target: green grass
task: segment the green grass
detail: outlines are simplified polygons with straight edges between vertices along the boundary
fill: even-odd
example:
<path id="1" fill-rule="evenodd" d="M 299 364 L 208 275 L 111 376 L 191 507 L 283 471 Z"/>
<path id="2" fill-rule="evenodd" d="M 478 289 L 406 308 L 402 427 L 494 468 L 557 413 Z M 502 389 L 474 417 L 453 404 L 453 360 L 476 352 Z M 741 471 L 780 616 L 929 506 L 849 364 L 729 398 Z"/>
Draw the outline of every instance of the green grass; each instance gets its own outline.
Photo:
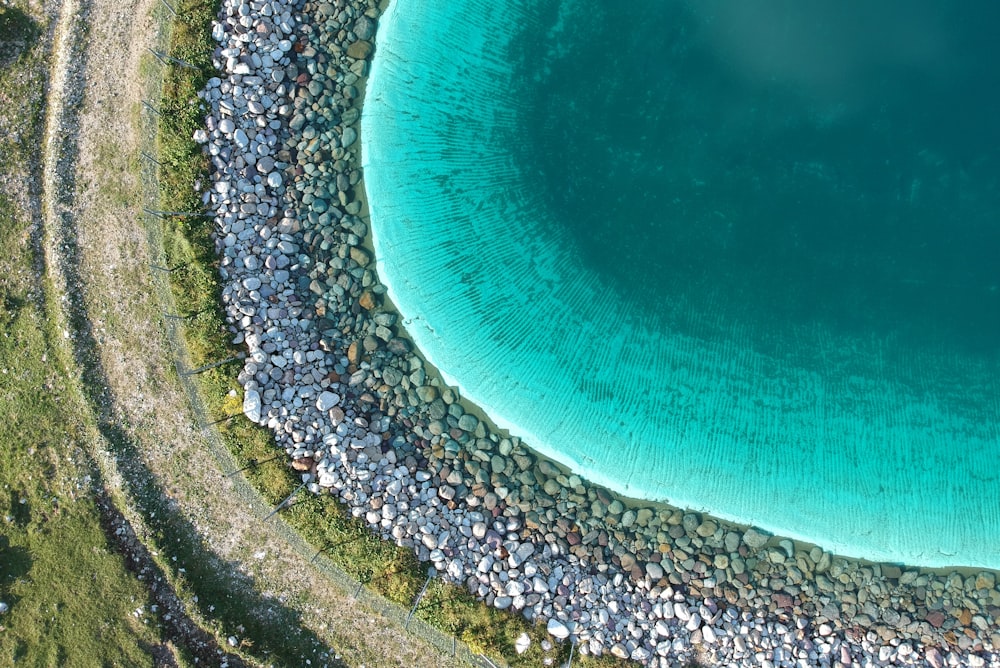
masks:
<path id="1" fill-rule="evenodd" d="M 161 632 L 146 591 L 110 544 L 102 526 L 85 447 L 88 436 L 65 369 L 59 365 L 60 354 L 52 345 L 58 336 L 46 320 L 35 277 L 36 250 L 32 244 L 30 213 L 3 191 L 29 180 L 37 166 L 31 158 L 40 143 L 46 61 L 44 46 L 34 42 L 42 32 L 39 23 L 15 7 L 0 8 L 0 54 L 17 53 L 0 63 L 0 172 L 5 182 L 0 188 L 0 453 L 0 599 L 10 608 L 0 616 L 0 665 L 51 666 L 152 666 L 152 649 L 161 643 Z"/>
<path id="2" fill-rule="evenodd" d="M 214 46 L 209 31 L 215 3 L 205 0 L 184 0 L 178 4 L 179 18 L 175 23 L 171 55 L 201 67 L 201 71 L 172 66 L 165 83 L 159 139 L 160 169 L 160 210 L 197 211 L 202 207 L 193 183 L 208 183 L 206 158 L 191 136 L 201 126 L 205 111 L 195 96 L 212 74 L 207 58 Z M 413 552 L 380 539 L 333 498 L 302 493 L 282 516 L 307 540 L 371 590 L 404 607 L 410 607 L 426 578 L 426 567 L 417 561 Z M 210 221 L 191 217 L 169 220 L 164 226 L 164 244 L 169 264 L 180 269 L 171 273 L 171 287 L 180 311 L 192 317 L 185 322 L 184 337 L 195 367 L 233 356 L 240 351 L 232 346 L 221 308 L 220 289 Z M 489 608 L 475 599 L 466 589 L 435 580 L 430 584 L 416 615 L 468 644 L 474 651 L 505 659 L 513 666 L 541 666 L 543 655 L 538 642 L 547 636 L 541 627 L 531 625 L 521 616 Z M 240 466 L 271 459 L 277 453 L 272 434 L 240 417 L 220 424 L 220 432 Z M 242 391 L 236 380 L 237 365 L 229 365 L 199 375 L 200 391 L 213 420 L 241 413 Z M 246 476 L 266 501 L 275 505 L 294 490 L 299 481 L 283 456 L 247 470 Z M 520 658 L 514 650 L 514 641 L 525 630 L 535 639 L 530 650 Z M 620 665 L 610 657 L 599 661 L 578 656 L 573 665 Z M 254 637 L 258 643 L 269 643 L 269 629 L 261 628 Z M 564 644 L 555 653 L 561 661 L 568 658 L 569 646 Z M 192 574 L 192 586 L 198 591 L 205 584 Z"/>

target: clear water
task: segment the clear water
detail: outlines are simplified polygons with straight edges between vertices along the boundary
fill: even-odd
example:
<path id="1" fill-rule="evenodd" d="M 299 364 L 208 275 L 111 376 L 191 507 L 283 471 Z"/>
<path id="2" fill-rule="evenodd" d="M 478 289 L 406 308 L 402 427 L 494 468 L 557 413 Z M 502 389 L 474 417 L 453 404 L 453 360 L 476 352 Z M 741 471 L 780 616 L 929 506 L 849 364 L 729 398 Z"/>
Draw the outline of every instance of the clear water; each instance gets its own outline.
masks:
<path id="1" fill-rule="evenodd" d="M 540 451 L 621 492 L 695 508 L 814 542 L 848 555 L 925 565 L 1000 565 L 1000 379 L 1000 112 L 1000 72 L 990 38 L 1000 13 L 990 2 L 819 3 L 638 0 L 627 11 L 596 0 L 531 3 L 524 0 L 395 0 L 383 18 L 362 121 L 366 177 L 379 270 L 418 345 L 469 398 Z"/>

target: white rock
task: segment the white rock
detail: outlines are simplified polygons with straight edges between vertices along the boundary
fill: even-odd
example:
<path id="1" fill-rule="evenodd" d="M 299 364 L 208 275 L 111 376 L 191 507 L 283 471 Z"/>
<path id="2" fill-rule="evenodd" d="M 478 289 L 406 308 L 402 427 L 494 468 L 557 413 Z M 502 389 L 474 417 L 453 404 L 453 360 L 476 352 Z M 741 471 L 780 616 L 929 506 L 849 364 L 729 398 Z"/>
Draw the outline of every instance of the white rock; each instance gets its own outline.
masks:
<path id="1" fill-rule="evenodd" d="M 243 405 L 243 411 L 248 419 L 255 423 L 261 422 L 261 401 L 259 393 L 254 390 L 246 390 Z"/>
<path id="2" fill-rule="evenodd" d="M 235 130 L 234 136 L 234 140 L 237 145 L 240 149 L 246 149 L 249 145 L 249 138 L 245 131 L 241 128 Z"/>
<path id="3" fill-rule="evenodd" d="M 530 637 L 527 633 L 523 633 L 515 640 L 515 648 L 516 652 L 520 655 L 524 653 L 530 647 L 531 641 Z"/>
<path id="4" fill-rule="evenodd" d="M 317 399 L 316 404 L 317 409 L 321 411 L 326 411 L 338 405 L 340 401 L 340 397 L 338 394 L 328 391 L 323 391 Z"/>
<path id="5" fill-rule="evenodd" d="M 275 171 L 268 174 L 267 177 L 267 181 L 268 185 L 272 188 L 279 188 L 283 184 L 283 180 L 281 174 Z"/>
<path id="6" fill-rule="evenodd" d="M 569 629 L 560 621 L 554 618 L 548 619 L 547 628 L 547 632 L 554 637 L 561 640 L 569 637 Z"/>

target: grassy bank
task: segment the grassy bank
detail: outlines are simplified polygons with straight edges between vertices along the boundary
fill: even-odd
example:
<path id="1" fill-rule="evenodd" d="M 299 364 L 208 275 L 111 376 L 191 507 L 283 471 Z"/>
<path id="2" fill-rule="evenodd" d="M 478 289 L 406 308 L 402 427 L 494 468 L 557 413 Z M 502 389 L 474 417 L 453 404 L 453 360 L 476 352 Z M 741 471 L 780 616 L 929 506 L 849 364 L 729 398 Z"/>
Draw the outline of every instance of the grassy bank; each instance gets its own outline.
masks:
<path id="1" fill-rule="evenodd" d="M 31 13 L 26 3 L 0 8 L 0 308 L 0 599 L 8 609 L 0 615 L 0 664 L 36 666 L 154 666 L 154 656 L 176 654 L 163 644 L 159 615 L 154 613 L 146 590 L 108 540 L 97 503 L 93 469 L 87 455 L 88 426 L 79 418 L 83 411 L 72 388 L 76 374 L 60 350 L 62 336 L 51 324 L 38 278 L 41 260 L 35 241 L 40 206 L 26 195 L 40 190 L 38 147 L 42 142 L 45 85 L 49 63 L 46 17 Z"/>
<path id="2" fill-rule="evenodd" d="M 190 137 L 202 125 L 204 113 L 195 97 L 208 77 L 215 74 L 206 61 L 214 46 L 205 24 L 213 12 L 212 3 L 188 0 L 180 4 L 180 18 L 175 29 L 171 54 L 200 68 L 173 67 L 167 77 L 160 130 L 160 209 L 168 211 L 200 211 L 200 194 L 192 185 L 208 183 L 207 164 L 200 147 Z M 372 591 L 405 608 L 410 606 L 426 580 L 426 566 L 416 561 L 413 552 L 377 538 L 362 522 L 351 517 L 332 497 L 302 493 L 282 516 L 316 548 Z M 220 307 L 220 289 L 213 243 L 210 237 L 211 221 L 196 217 L 175 217 L 163 225 L 163 239 L 170 267 L 173 296 L 185 319 L 184 334 L 194 368 L 231 358 L 241 352 L 227 343 L 230 338 Z M 513 665 L 538 666 L 546 658 L 565 661 L 571 648 L 564 644 L 545 654 L 539 646 L 545 630 L 531 625 L 519 615 L 498 611 L 476 601 L 467 590 L 433 579 L 415 615 L 441 630 L 462 640 L 474 651 L 502 658 Z M 202 396 L 213 420 L 223 420 L 218 426 L 229 449 L 256 489 L 272 504 L 278 504 L 300 483 L 283 453 L 277 450 L 271 434 L 241 417 L 242 391 L 236 380 L 237 364 L 228 364 L 197 375 Z M 514 640 L 525 630 L 535 638 L 530 650 L 519 658 L 514 649 Z M 598 662 L 581 657 L 574 665 L 592 665 Z"/>

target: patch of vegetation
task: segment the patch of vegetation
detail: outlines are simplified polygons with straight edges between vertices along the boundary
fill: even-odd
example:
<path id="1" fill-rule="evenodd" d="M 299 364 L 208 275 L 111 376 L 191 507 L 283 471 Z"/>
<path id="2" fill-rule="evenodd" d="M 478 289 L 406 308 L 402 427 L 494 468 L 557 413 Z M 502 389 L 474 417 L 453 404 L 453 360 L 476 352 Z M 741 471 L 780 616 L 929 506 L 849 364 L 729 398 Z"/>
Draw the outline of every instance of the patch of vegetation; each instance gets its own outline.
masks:
<path id="1" fill-rule="evenodd" d="M 37 291 L 36 258 L 29 202 L 13 198 L 38 187 L 37 146 L 41 145 L 48 46 L 38 42 L 42 25 L 21 6 L 0 6 L 0 277 L 0 603 L 0 664 L 35 666 L 152 666 L 154 653 L 171 653 L 163 648 L 158 616 L 153 612 L 146 590 L 107 540 L 84 447 L 87 437 L 65 368 L 60 367 L 53 343 L 58 335 L 46 319 Z"/>
<path id="2" fill-rule="evenodd" d="M 201 211 L 202 203 L 195 184 L 208 184 L 208 164 L 200 146 L 192 140 L 194 131 L 202 127 L 205 111 L 196 94 L 215 73 L 208 60 L 214 46 L 209 29 L 216 5 L 208 0 L 183 0 L 178 7 L 179 18 L 175 23 L 171 55 L 200 68 L 171 67 L 165 83 L 159 139 L 160 169 L 160 209 L 168 211 Z M 380 539 L 331 496 L 317 496 L 302 492 L 282 516 L 317 549 L 374 592 L 404 607 L 410 607 L 427 578 L 426 566 L 417 561 L 413 552 Z M 211 219 L 178 216 L 163 225 L 164 245 L 171 268 L 171 286 L 176 302 L 185 317 L 184 336 L 195 368 L 234 356 L 242 351 L 232 346 L 222 307 Z M 531 625 L 522 616 L 493 609 L 476 600 L 466 589 L 434 579 L 428 587 L 416 615 L 446 633 L 459 638 L 474 651 L 502 658 L 513 666 L 542 666 L 541 640 L 547 637 L 543 627 Z M 300 484 L 285 455 L 276 448 L 272 434 L 241 417 L 242 389 L 236 381 L 236 365 L 226 365 L 198 375 L 200 391 L 213 420 L 221 420 L 219 431 L 250 482 L 271 505 L 279 504 Z M 513 644 L 522 632 L 528 632 L 534 640 L 529 651 L 518 657 Z M 578 655 L 573 665 L 618 665 L 622 662 L 607 658 L 599 661 Z M 261 628 L 247 635 L 265 644 L 272 630 Z M 564 643 L 551 657 L 564 662 L 569 656 L 570 646 Z M 199 594 L 205 585 L 193 572 L 190 581 Z"/>

